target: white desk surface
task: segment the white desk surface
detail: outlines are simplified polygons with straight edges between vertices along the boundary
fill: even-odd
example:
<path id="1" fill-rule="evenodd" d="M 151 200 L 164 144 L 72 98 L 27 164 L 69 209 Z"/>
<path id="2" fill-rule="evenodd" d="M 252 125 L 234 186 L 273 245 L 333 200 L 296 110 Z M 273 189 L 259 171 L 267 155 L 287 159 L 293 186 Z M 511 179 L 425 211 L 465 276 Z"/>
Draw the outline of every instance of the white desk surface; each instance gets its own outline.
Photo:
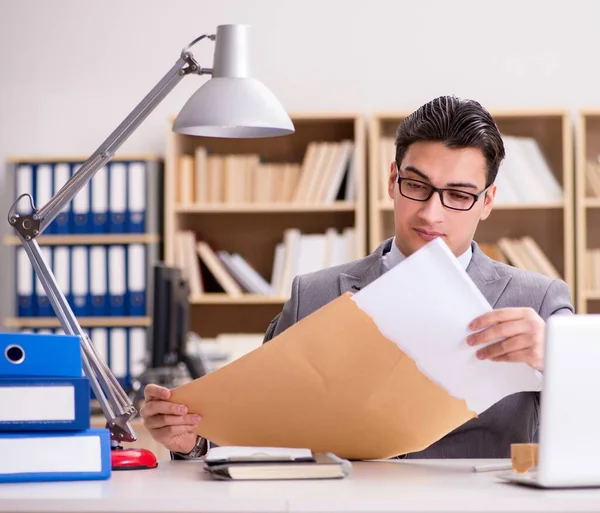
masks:
<path id="1" fill-rule="evenodd" d="M 114 472 L 108 481 L 0 484 L 0 511 L 5 512 L 156 512 L 360 512 L 465 512 L 469 511 L 494 512 L 553 512 L 600 511 L 600 489 L 560 490 L 541 490 L 500 482 L 496 472 L 474 473 L 472 464 L 496 463 L 500 460 L 417 460 L 409 461 L 355 462 L 351 476 L 342 480 L 229 482 L 212 480 L 202 469 L 199 461 L 161 461 L 157 469 Z"/>

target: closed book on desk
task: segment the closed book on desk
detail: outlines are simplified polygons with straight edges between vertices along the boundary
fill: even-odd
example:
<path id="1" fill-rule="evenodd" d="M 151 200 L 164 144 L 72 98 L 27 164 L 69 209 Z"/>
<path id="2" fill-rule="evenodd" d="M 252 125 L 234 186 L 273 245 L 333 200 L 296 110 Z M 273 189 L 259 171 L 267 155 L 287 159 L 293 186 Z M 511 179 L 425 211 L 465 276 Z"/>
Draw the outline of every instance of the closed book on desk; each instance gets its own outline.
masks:
<path id="1" fill-rule="evenodd" d="M 217 447 L 209 451 L 205 458 L 204 469 L 217 479 L 224 480 L 274 480 L 307 479 L 339 479 L 349 476 L 352 466 L 349 461 L 338 457 L 331 453 L 313 453 L 307 449 L 265 448 L 255 447 Z"/>
<path id="2" fill-rule="evenodd" d="M 90 428 L 90 385 L 87 377 L 57 378 L 24 378 L 18 377 L 4 378 L 0 376 L 0 431 L 12 431 L 16 432 L 29 431 L 75 431 Z"/>
<path id="3" fill-rule="evenodd" d="M 74 432 L 0 433 L 0 482 L 76 481 L 81 480 L 101 480 L 110 478 L 111 470 L 110 435 L 108 429 L 97 428 Z"/>

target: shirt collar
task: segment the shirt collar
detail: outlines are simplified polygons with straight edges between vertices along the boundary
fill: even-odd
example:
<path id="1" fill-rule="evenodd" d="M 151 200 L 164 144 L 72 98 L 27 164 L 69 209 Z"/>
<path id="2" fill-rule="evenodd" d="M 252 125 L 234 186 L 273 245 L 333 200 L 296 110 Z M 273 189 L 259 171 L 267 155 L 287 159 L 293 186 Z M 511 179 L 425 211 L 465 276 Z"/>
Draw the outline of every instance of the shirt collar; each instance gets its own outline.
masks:
<path id="1" fill-rule="evenodd" d="M 401 252 L 396 244 L 396 238 L 394 235 L 392 242 L 390 251 L 386 255 L 386 264 L 387 271 L 393 267 L 398 264 L 406 258 Z M 472 249 L 470 244 L 468 249 L 462 254 L 457 258 L 462 267 L 466 270 L 471 260 L 472 254 Z"/>

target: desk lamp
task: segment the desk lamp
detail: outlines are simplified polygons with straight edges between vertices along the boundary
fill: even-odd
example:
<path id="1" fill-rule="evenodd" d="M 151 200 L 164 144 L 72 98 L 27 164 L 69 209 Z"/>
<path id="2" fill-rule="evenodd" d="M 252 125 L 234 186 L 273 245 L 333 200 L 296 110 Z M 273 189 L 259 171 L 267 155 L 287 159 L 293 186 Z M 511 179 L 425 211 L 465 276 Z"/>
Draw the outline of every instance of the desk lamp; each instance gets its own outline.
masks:
<path id="1" fill-rule="evenodd" d="M 37 239 L 77 194 L 114 155 L 117 150 L 155 108 L 186 75 L 211 75 L 211 79 L 202 85 L 187 101 L 173 124 L 173 131 L 194 136 L 230 138 L 256 138 L 280 136 L 294 133 L 294 127 L 290 118 L 275 96 L 260 82 L 250 76 L 249 57 L 249 25 L 220 25 L 215 34 L 201 35 L 183 49 L 179 58 L 170 70 L 52 198 L 43 206 L 36 208 L 30 194 L 21 194 L 9 209 L 8 220 L 15 230 L 40 282 L 65 333 L 79 336 L 81 340 L 83 370 L 106 418 L 106 425 L 111 435 L 111 460 L 113 470 L 157 467 L 156 456 L 147 449 L 123 448 L 120 442 L 135 442 L 137 438 L 130 422 L 138 412 L 110 369 L 100 356 L 91 340 L 83 331 L 41 253 Z M 188 49 L 204 38 L 215 41 L 213 69 L 202 68 Z M 27 215 L 19 215 L 17 205 L 26 198 L 29 203 Z"/>

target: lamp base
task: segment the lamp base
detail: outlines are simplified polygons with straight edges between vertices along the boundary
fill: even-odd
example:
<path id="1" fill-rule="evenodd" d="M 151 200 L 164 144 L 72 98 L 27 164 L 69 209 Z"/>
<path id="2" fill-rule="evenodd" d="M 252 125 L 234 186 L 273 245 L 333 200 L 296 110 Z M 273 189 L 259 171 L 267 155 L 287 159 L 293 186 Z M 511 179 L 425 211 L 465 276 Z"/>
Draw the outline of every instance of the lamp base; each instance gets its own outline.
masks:
<path id="1" fill-rule="evenodd" d="M 112 447 L 111 454 L 111 463 L 113 471 L 122 470 L 136 470 L 156 468 L 158 464 L 156 456 L 150 451 L 146 449 L 130 448 L 124 449 L 120 446 Z"/>

